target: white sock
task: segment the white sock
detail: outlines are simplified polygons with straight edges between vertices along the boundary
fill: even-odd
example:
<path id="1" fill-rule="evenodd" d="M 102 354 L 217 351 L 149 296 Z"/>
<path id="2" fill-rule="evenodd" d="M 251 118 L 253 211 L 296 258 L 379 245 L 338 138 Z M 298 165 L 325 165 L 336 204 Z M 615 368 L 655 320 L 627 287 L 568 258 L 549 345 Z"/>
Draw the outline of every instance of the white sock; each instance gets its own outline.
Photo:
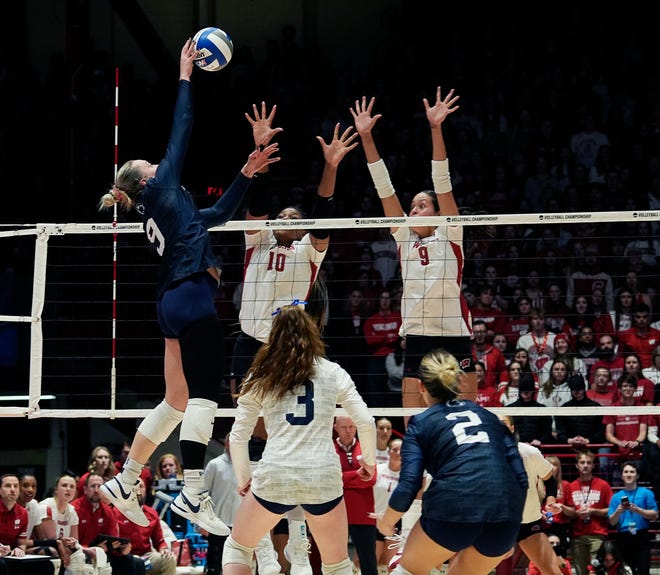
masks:
<path id="1" fill-rule="evenodd" d="M 184 472 L 184 491 L 188 494 L 196 496 L 200 495 L 205 490 L 204 473 L 203 469 L 186 469 Z"/>
<path id="2" fill-rule="evenodd" d="M 135 460 L 131 459 L 126 459 L 124 466 L 120 474 L 121 475 L 120 480 L 124 483 L 132 486 L 132 485 L 136 484 L 144 466 L 144 465 L 139 463 Z"/>

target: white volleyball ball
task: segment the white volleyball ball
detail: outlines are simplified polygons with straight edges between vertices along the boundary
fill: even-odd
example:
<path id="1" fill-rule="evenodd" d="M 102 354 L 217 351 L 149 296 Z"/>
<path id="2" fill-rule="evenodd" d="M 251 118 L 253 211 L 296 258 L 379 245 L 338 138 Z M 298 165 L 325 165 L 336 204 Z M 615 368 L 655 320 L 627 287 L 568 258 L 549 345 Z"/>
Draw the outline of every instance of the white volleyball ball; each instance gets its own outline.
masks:
<path id="1" fill-rule="evenodd" d="M 218 71 L 224 68 L 229 62 L 233 55 L 233 43 L 229 35 L 224 31 L 216 27 L 207 27 L 198 31 L 193 38 L 198 53 L 194 61 L 195 65 L 201 69 L 207 71 Z"/>

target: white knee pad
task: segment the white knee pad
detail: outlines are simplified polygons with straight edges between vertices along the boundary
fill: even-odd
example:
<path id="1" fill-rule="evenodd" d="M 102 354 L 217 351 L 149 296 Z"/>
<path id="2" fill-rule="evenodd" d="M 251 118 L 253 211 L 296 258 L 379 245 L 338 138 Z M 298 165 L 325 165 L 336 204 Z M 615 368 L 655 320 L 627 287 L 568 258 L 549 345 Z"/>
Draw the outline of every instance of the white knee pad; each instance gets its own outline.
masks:
<path id="1" fill-rule="evenodd" d="M 353 571 L 353 564 L 349 558 L 346 559 L 338 563 L 332 564 L 328 564 L 322 563 L 322 567 L 321 565 L 323 575 L 352 575 Z"/>
<path id="2" fill-rule="evenodd" d="M 236 542 L 230 534 L 224 543 L 222 559 L 222 566 L 223 568 L 228 564 L 234 563 L 244 565 L 251 568 L 252 565 L 255 548 L 246 547 Z"/>
<path id="3" fill-rule="evenodd" d="M 207 445 L 209 441 L 213 431 L 215 416 L 217 408 L 217 402 L 201 398 L 194 398 L 189 400 L 182 422 L 180 435 L 179 439 L 200 443 Z"/>
<path id="4" fill-rule="evenodd" d="M 175 409 L 163 400 L 147 415 L 138 428 L 138 431 L 153 443 L 159 445 L 167 439 L 175 428 L 183 419 L 184 413 Z"/>

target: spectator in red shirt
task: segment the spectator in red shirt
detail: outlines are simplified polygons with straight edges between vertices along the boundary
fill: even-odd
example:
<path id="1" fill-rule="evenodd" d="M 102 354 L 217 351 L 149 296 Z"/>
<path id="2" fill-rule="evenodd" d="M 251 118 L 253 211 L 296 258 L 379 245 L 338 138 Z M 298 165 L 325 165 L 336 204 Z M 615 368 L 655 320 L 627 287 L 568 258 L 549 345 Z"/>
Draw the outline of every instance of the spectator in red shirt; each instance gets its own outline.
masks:
<path id="1" fill-rule="evenodd" d="M 597 369 L 601 367 L 606 367 L 610 372 L 611 381 L 616 382 L 624 371 L 624 363 L 622 358 L 618 356 L 616 344 L 612 335 L 606 334 L 602 334 L 599 340 L 599 350 L 597 353 L 600 358 L 593 365 L 590 373 L 592 378 L 589 384 L 593 384 L 593 377 Z M 610 387 L 615 390 L 615 384 L 612 383 Z"/>
<path id="2" fill-rule="evenodd" d="M 576 466 L 580 477 L 570 483 L 566 504 L 561 504 L 561 510 L 566 516 L 574 519 L 571 531 L 571 546 L 573 562 L 577 575 L 588 575 L 588 566 L 609 533 L 608 517 L 609 503 L 612 496 L 612 489 L 609 483 L 602 478 L 593 476 L 594 454 L 589 451 L 581 451 L 576 458 Z"/>
<path id="3" fill-rule="evenodd" d="M 19 495 L 19 479 L 17 475 L 9 473 L 0 476 L 0 543 L 2 547 L 0 555 L 8 555 L 22 558 L 25 554 L 28 524 L 28 514 L 26 509 L 17 503 Z"/>
<path id="4" fill-rule="evenodd" d="M 398 344 L 399 331 L 402 321 L 400 312 L 392 310 L 392 302 L 389 290 L 384 289 L 380 292 L 378 300 L 378 311 L 365 320 L 364 327 L 364 333 L 368 351 L 367 364 L 367 374 L 365 386 L 360 392 L 369 406 L 383 406 L 386 396 L 388 377 L 386 365 L 386 359 L 389 354 L 395 352 Z"/>
<path id="5" fill-rule="evenodd" d="M 615 399 L 615 385 L 612 381 L 610 370 L 606 367 L 602 366 L 595 369 L 593 386 L 587 391 L 587 397 L 597 402 L 602 406 L 609 406 L 613 404 Z"/>
<path id="6" fill-rule="evenodd" d="M 138 501 L 149 522 L 148 527 L 141 527 L 128 519 L 115 508 L 114 512 L 117 520 L 120 536 L 130 539 L 131 549 L 132 554 L 140 557 L 144 561 L 149 561 L 151 565 L 151 575 L 175 575 L 177 560 L 164 537 L 158 512 L 153 508 L 145 504 L 146 492 L 144 481 L 140 477 L 138 485 Z"/>
<path id="7" fill-rule="evenodd" d="M 614 444 L 616 452 L 628 460 L 639 460 L 642 455 L 642 445 L 646 438 L 648 416 L 640 414 L 619 415 L 609 414 L 604 416 L 603 421 L 606 427 L 605 436 L 607 441 Z M 618 385 L 620 398 L 615 402 L 613 406 L 643 406 L 642 402 L 634 397 L 637 386 L 636 378 L 630 374 L 624 374 L 619 380 Z"/>
<path id="8" fill-rule="evenodd" d="M 92 471 L 86 478 L 84 486 L 84 495 L 71 502 L 79 517 L 78 538 L 87 560 L 92 563 L 99 560 L 97 547 L 104 551 L 112 568 L 110 572 L 125 575 L 141 575 L 145 573 L 145 566 L 141 558 L 131 555 L 131 543 L 121 544 L 114 542 L 102 542 L 93 547 L 92 544 L 99 534 L 118 537 L 119 533 L 115 512 L 111 506 L 101 501 L 99 489 L 104 483 L 103 477 Z"/>
<path id="9" fill-rule="evenodd" d="M 637 353 L 644 369 L 652 366 L 652 354 L 655 347 L 660 344 L 660 330 L 650 327 L 650 309 L 648 305 L 644 304 L 638 304 L 635 308 L 633 316 L 633 327 L 625 331 L 619 332 L 620 351 Z"/>
<path id="10" fill-rule="evenodd" d="M 472 316 L 473 322 L 478 319 L 483 321 L 486 326 L 489 340 L 497 332 L 501 332 L 505 331 L 506 325 L 506 316 L 502 311 L 493 307 L 493 302 L 494 296 L 492 288 L 485 286 L 481 288 L 475 305 L 470 310 Z"/>
<path id="11" fill-rule="evenodd" d="M 376 474 L 368 481 L 363 480 L 358 471 L 360 467 L 361 447 L 357 435 L 357 429 L 352 419 L 347 416 L 336 416 L 334 428 L 336 435 L 335 447 L 341 463 L 344 491 L 344 496 L 348 518 L 349 533 L 356 552 L 362 574 L 367 575 L 377 575 L 376 544 L 377 537 L 376 522 L 369 514 L 374 512 L 374 501 L 373 486 L 376 481 Z"/>
<path id="12" fill-rule="evenodd" d="M 624 367 L 624 374 L 632 375 L 637 380 L 637 387 L 634 393 L 634 398 L 639 401 L 642 405 L 646 405 L 653 406 L 655 391 L 653 382 L 645 378 L 642 373 L 640 358 L 634 353 L 626 353 L 623 355 Z M 619 398 L 618 392 L 615 392 L 615 401 Z"/>
<path id="13" fill-rule="evenodd" d="M 473 337 L 472 354 L 474 360 L 482 362 L 485 368 L 485 376 L 487 386 L 496 388 L 501 378 L 501 374 L 506 373 L 506 364 L 505 359 L 502 353 L 491 345 L 488 340 L 487 327 L 483 320 L 479 319 L 472 322 Z"/>
<path id="14" fill-rule="evenodd" d="M 493 386 L 488 385 L 485 375 L 485 367 L 483 363 L 477 360 L 475 363 L 475 370 L 477 381 L 477 394 L 474 402 L 483 407 L 498 407 L 499 403 L 495 402 L 494 398 L 497 388 Z"/>
<path id="15" fill-rule="evenodd" d="M 527 334 L 530 328 L 529 318 L 529 314 L 531 310 L 531 300 L 526 296 L 520 296 L 516 301 L 516 313 L 509 316 L 504 330 L 510 350 L 514 348 L 520 336 Z"/>

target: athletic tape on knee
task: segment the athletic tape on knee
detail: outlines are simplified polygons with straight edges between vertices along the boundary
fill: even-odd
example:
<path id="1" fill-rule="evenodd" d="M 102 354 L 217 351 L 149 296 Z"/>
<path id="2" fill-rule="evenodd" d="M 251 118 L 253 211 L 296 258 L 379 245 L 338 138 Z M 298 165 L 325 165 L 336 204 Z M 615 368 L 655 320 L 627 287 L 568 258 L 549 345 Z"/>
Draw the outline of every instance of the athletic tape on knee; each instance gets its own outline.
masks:
<path id="1" fill-rule="evenodd" d="M 402 531 L 410 530 L 418 520 L 421 516 L 422 508 L 422 503 L 420 499 L 415 499 L 408 510 L 404 514 L 401 519 L 402 523 Z"/>
<path id="2" fill-rule="evenodd" d="M 321 567 L 323 575 L 352 575 L 353 571 L 353 565 L 350 559 L 346 557 L 346 559 L 340 562 L 333 564 L 328 564 L 322 563 Z"/>
<path id="3" fill-rule="evenodd" d="M 174 409 L 164 400 L 154 408 L 144 419 L 138 427 L 138 431 L 153 443 L 158 445 L 165 441 L 176 427 L 182 420 L 184 416 L 184 412 Z"/>
<path id="4" fill-rule="evenodd" d="M 188 403 L 181 426 L 180 439 L 190 441 L 207 445 L 213 432 L 214 421 L 218 403 L 207 399 L 199 398 L 191 398 Z"/>
<path id="5" fill-rule="evenodd" d="M 222 566 L 223 568 L 228 564 L 238 564 L 245 565 L 251 568 L 255 548 L 250 548 L 237 543 L 230 534 L 227 538 L 224 544 L 222 559 Z"/>

